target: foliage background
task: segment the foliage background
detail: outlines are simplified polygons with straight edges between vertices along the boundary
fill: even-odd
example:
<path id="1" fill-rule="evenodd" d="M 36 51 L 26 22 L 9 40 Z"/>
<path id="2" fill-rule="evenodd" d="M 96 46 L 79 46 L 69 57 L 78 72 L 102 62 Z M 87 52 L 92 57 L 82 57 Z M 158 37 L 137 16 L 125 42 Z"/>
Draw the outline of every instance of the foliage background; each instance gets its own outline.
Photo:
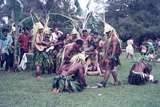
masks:
<path id="1" fill-rule="evenodd" d="M 160 4 L 159 0 L 109 0 L 104 4 L 106 8 L 106 21 L 116 28 L 122 40 L 125 41 L 131 37 L 135 39 L 138 44 L 146 37 L 153 38 L 151 39 L 156 39 L 156 37 L 160 37 L 160 11 Z M 57 13 L 66 15 L 75 19 L 79 16 L 81 16 L 83 12 L 81 8 L 78 0 L 71 0 L 75 2 L 74 3 L 74 4 L 69 0 L 43 0 L 46 2 L 45 3 L 40 0 L 1 0 L 0 3 L 0 25 L 5 24 L 4 20 L 2 18 L 6 15 L 9 19 L 9 23 L 15 22 L 19 22 L 23 19 L 29 16 L 30 16 L 30 11 L 32 10 L 36 12 L 41 18 L 42 21 L 44 21 L 47 13 Z M 64 29 L 65 33 L 69 29 L 68 33 L 71 29 L 71 23 L 67 23 L 64 25 L 63 23 L 68 19 L 62 18 L 55 18 L 50 20 L 50 26 L 52 26 L 56 24 L 63 29 Z M 91 17 L 87 25 L 87 27 L 99 32 L 100 33 L 102 33 L 103 24 L 99 22 L 95 22 L 97 21 L 92 17 Z M 31 21 L 26 21 L 24 26 L 31 26 Z M 94 2 L 96 2 L 98 5 L 99 1 L 98 0 Z M 7 1 L 5 5 L 4 1 Z M 66 26 L 69 25 L 69 28 Z"/>

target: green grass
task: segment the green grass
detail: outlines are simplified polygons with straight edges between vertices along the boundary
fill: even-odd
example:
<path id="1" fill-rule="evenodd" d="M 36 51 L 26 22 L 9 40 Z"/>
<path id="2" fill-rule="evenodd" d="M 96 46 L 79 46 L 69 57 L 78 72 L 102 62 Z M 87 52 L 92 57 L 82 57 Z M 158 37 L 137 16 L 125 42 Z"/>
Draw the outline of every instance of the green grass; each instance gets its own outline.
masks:
<path id="1" fill-rule="evenodd" d="M 0 71 L 0 107 L 160 107 L 160 85 L 158 84 L 149 84 L 141 86 L 136 86 L 128 85 L 127 82 L 127 78 L 129 70 L 133 63 L 131 60 L 125 60 L 124 55 L 120 58 L 122 59 L 122 64 L 120 67 L 119 76 L 120 80 L 124 83 L 120 86 L 114 86 L 108 85 L 110 86 L 106 88 L 96 89 L 86 89 L 82 92 L 78 93 L 63 93 L 56 95 L 52 94 L 50 91 L 52 84 L 53 77 L 50 75 L 44 75 L 41 77 L 43 77 L 40 81 L 36 81 L 34 77 L 33 76 L 33 72 L 27 72 L 11 73 Z M 98 77 L 95 76 L 91 77 L 87 77 L 87 82 L 90 86 L 94 85 L 101 80 L 102 80 L 102 77 Z M 153 64 L 153 74 L 155 75 L 156 79 L 160 79 L 160 66 L 157 64 Z M 111 77 L 110 80 L 110 84 L 112 80 L 112 78 Z"/>

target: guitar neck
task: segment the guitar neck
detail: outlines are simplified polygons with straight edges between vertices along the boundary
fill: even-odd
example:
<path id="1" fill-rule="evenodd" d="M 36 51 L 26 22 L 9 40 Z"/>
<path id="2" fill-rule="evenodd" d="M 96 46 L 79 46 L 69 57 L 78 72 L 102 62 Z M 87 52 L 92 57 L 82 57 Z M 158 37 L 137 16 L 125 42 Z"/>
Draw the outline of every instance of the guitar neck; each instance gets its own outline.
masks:
<path id="1" fill-rule="evenodd" d="M 59 43 L 55 43 L 50 46 L 53 46 L 60 45 L 64 43 L 62 42 L 57 42 Z"/>

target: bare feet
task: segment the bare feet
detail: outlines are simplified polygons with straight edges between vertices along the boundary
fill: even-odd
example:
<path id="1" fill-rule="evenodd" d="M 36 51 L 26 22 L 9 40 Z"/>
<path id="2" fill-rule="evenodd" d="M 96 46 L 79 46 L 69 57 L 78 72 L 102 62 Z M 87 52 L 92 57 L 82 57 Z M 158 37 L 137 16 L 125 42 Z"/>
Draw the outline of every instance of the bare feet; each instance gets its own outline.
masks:
<path id="1" fill-rule="evenodd" d="M 55 88 L 51 90 L 53 94 L 57 94 L 60 93 L 60 89 L 57 89 Z"/>
<path id="2" fill-rule="evenodd" d="M 51 90 L 53 94 L 55 94 L 57 89 L 56 90 L 55 88 Z"/>
<path id="3" fill-rule="evenodd" d="M 120 81 L 116 81 L 118 82 L 114 82 L 113 85 L 117 86 L 122 84 L 121 83 Z"/>
<path id="4" fill-rule="evenodd" d="M 37 75 L 36 80 L 40 80 L 41 78 L 42 77 L 38 76 Z"/>
<path id="5" fill-rule="evenodd" d="M 96 84 L 98 88 L 105 88 L 107 84 L 105 81 L 101 81 L 101 82 Z"/>
<path id="6" fill-rule="evenodd" d="M 57 90 L 56 94 L 60 93 L 60 89 L 57 89 Z"/>

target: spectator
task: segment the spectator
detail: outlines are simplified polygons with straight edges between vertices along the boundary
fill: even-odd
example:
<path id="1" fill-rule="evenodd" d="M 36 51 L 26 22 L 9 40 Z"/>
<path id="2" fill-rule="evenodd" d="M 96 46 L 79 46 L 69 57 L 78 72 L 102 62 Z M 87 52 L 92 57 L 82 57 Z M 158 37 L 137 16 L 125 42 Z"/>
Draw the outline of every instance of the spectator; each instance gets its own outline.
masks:
<path id="1" fill-rule="evenodd" d="M 29 51 L 29 43 L 31 39 L 31 36 L 30 36 L 28 31 L 27 28 L 23 28 L 23 33 L 19 36 L 18 41 L 20 44 L 20 62 L 22 58 L 24 54 L 24 53 L 28 53 Z"/>
<path id="2" fill-rule="evenodd" d="M 1 47 L 1 53 L 2 57 L 1 62 L 1 67 L 3 67 L 4 62 L 6 62 L 5 71 L 8 71 L 10 67 L 11 69 L 13 65 L 11 65 L 11 63 L 13 59 L 11 57 L 12 55 L 11 54 L 13 50 L 12 43 L 13 45 L 13 40 L 11 35 L 8 34 L 9 30 L 7 28 L 3 28 L 2 31 L 2 38 L 0 40 L 2 49 Z"/>
<path id="3" fill-rule="evenodd" d="M 132 59 L 134 55 L 134 48 L 133 47 L 134 43 L 133 39 L 129 39 L 128 41 L 127 39 L 127 43 L 126 52 L 127 56 L 125 57 L 129 58 L 129 55 Z"/>
<path id="4" fill-rule="evenodd" d="M 57 28 L 59 27 L 54 27 L 53 29 L 53 33 L 52 31 L 50 38 L 48 39 L 52 42 L 57 42 L 59 37 L 61 37 L 62 34 L 63 36 L 63 32 L 62 32 Z"/>

